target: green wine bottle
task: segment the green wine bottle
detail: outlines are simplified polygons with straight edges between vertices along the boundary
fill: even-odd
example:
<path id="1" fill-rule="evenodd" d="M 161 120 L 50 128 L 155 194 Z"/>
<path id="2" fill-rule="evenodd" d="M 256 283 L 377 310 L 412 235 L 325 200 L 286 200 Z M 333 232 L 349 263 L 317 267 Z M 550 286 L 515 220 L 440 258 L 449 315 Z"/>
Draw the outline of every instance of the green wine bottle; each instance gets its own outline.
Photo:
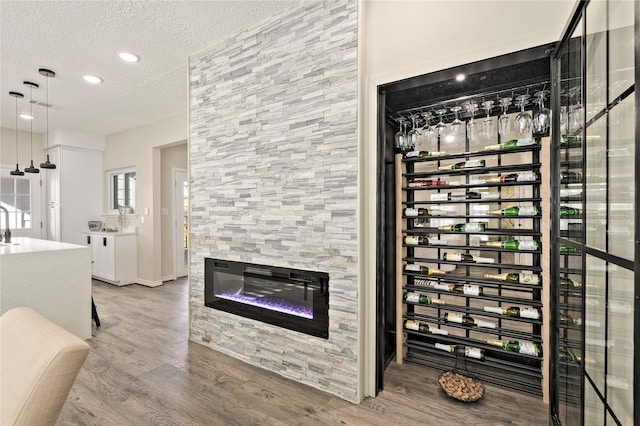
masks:
<path id="1" fill-rule="evenodd" d="M 447 211 L 433 209 L 419 208 L 406 208 L 404 211 L 405 217 L 422 217 L 441 216 L 446 215 Z"/>
<path id="2" fill-rule="evenodd" d="M 438 230 L 457 232 L 484 232 L 486 228 L 486 223 L 482 222 L 474 222 L 470 223 L 465 223 L 452 225 L 438 226 Z"/>
<path id="3" fill-rule="evenodd" d="M 505 208 L 498 210 L 490 210 L 485 213 L 489 215 L 514 216 L 534 216 L 539 214 L 541 212 L 537 206 L 513 206 Z"/>
<path id="4" fill-rule="evenodd" d="M 464 350 L 464 355 L 467 357 L 482 360 L 486 359 L 485 358 L 483 349 L 471 347 L 466 347 L 465 345 Z M 435 348 L 451 353 L 455 353 L 457 345 L 448 345 L 439 343 L 435 343 Z"/>
<path id="5" fill-rule="evenodd" d="M 489 339 L 485 341 L 487 344 L 499 347 L 507 351 L 512 352 L 528 355 L 535 356 L 540 356 L 540 348 L 538 344 L 531 342 L 514 340 L 510 340 L 506 341 L 502 340 Z"/>
<path id="6" fill-rule="evenodd" d="M 467 160 L 469 161 L 460 162 L 445 166 L 438 167 L 438 170 L 457 170 L 471 168 L 478 168 L 485 167 L 485 160 Z"/>
<path id="7" fill-rule="evenodd" d="M 429 238 L 425 236 L 406 236 L 404 241 L 406 245 L 425 245 L 423 246 L 432 245 L 430 246 L 437 245 L 443 245 L 447 244 L 446 240 L 435 239 L 433 238 Z"/>
<path id="8" fill-rule="evenodd" d="M 561 138 L 561 144 L 565 144 L 581 142 L 581 136 L 577 135 L 562 135 Z"/>
<path id="9" fill-rule="evenodd" d="M 559 283 L 559 287 L 565 289 L 577 289 L 582 287 L 582 284 L 570 278 L 566 277 L 560 277 Z"/>
<path id="10" fill-rule="evenodd" d="M 518 284 L 518 283 L 535 285 L 539 284 L 539 276 L 535 274 L 512 273 L 494 274 L 486 273 L 482 276 L 485 278 L 497 280 L 509 283 Z"/>
<path id="11" fill-rule="evenodd" d="M 473 256 L 469 254 L 461 253 L 452 253 L 444 252 L 443 259 L 447 261 L 458 262 L 478 263 L 487 264 L 491 264 L 495 262 L 493 258 L 489 258 L 476 256 Z"/>
<path id="12" fill-rule="evenodd" d="M 567 206 L 560 206 L 560 216 L 563 217 L 575 216 L 579 216 L 581 215 L 581 211 L 580 209 Z"/>
<path id="13" fill-rule="evenodd" d="M 474 319 L 474 318 L 468 315 L 461 313 L 448 312 L 444 314 L 444 320 L 447 322 L 452 322 L 461 324 L 472 327 L 492 328 L 492 329 L 496 327 L 494 323 L 486 321 Z"/>
<path id="14" fill-rule="evenodd" d="M 570 246 L 563 245 L 565 244 L 560 244 L 560 245 L 559 249 L 560 253 L 576 253 L 579 251 L 575 248 Z"/>
<path id="15" fill-rule="evenodd" d="M 559 350 L 559 354 L 558 358 L 560 362 L 569 363 L 575 364 L 580 362 L 580 356 L 576 355 L 575 355 L 565 348 L 560 348 Z"/>
<path id="16" fill-rule="evenodd" d="M 424 275 L 445 274 L 446 274 L 446 271 L 421 265 L 413 264 L 406 264 L 404 270 L 405 268 L 405 271 L 417 272 Z"/>
<path id="17" fill-rule="evenodd" d="M 516 306 L 508 307 L 493 307 L 485 306 L 483 311 L 488 312 L 495 313 L 510 317 L 518 318 L 539 319 L 540 317 L 540 312 L 537 308 L 521 306 L 523 307 Z"/>
<path id="18" fill-rule="evenodd" d="M 483 295 L 483 288 L 476 285 L 465 285 L 443 284 L 437 283 L 432 286 L 435 290 L 444 291 L 456 294 L 461 294 L 479 296 Z"/>
<path id="19" fill-rule="evenodd" d="M 579 318 L 574 318 L 567 313 L 565 312 L 560 312 L 558 320 L 561 325 L 572 326 L 581 326 L 583 321 Z"/>
<path id="20" fill-rule="evenodd" d="M 535 172 L 531 171 L 524 171 L 522 172 L 509 174 L 500 176 L 488 177 L 484 179 L 485 182 L 490 183 L 499 183 L 518 182 L 522 182 L 537 181 L 538 176 Z"/>
<path id="21" fill-rule="evenodd" d="M 503 241 L 492 241 L 482 242 L 481 245 L 485 247 L 492 247 L 505 249 L 510 250 L 518 250 L 527 251 L 538 250 L 539 246 L 539 242 L 534 240 L 522 240 L 510 239 Z"/>
<path id="22" fill-rule="evenodd" d="M 413 303 L 430 304 L 434 304 L 443 305 L 447 302 L 439 299 L 435 299 L 425 295 L 413 292 L 404 292 L 404 300 L 407 302 Z"/>
<path id="23" fill-rule="evenodd" d="M 423 322 L 414 320 L 405 320 L 405 329 L 410 330 L 423 332 L 428 334 L 439 335 L 448 335 L 447 331 L 433 327 Z"/>
<path id="24" fill-rule="evenodd" d="M 404 156 L 406 158 L 425 158 L 429 157 L 445 155 L 447 153 L 444 151 L 429 151 L 413 150 L 415 151 L 410 151 L 405 153 Z"/>
<path id="25" fill-rule="evenodd" d="M 490 145 L 484 147 L 485 150 L 497 150 L 514 149 L 529 146 L 536 145 L 537 141 L 533 139 L 514 139 L 500 144 Z"/>

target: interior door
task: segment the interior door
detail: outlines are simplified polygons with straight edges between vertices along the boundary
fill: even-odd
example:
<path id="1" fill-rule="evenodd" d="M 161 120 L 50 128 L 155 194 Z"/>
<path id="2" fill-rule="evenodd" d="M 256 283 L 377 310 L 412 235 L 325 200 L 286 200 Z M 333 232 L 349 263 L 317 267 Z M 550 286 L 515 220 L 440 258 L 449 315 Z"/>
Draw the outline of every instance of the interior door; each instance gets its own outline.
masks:
<path id="1" fill-rule="evenodd" d="M 183 277 L 188 275 L 188 250 L 189 246 L 188 221 L 189 192 L 188 181 L 188 176 L 186 170 L 176 169 L 174 172 L 174 244 L 175 249 L 174 252 L 174 268 L 176 277 Z"/>

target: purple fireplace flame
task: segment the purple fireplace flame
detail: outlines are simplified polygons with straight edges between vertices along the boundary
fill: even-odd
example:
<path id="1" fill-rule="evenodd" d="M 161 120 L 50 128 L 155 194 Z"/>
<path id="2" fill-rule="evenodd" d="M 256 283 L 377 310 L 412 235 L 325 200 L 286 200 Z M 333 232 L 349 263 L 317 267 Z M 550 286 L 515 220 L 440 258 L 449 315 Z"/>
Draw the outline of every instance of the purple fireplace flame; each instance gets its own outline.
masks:
<path id="1" fill-rule="evenodd" d="M 205 306 L 266 323 L 323 338 L 328 338 L 329 285 L 329 277 L 326 273 L 214 259 L 205 258 Z"/>

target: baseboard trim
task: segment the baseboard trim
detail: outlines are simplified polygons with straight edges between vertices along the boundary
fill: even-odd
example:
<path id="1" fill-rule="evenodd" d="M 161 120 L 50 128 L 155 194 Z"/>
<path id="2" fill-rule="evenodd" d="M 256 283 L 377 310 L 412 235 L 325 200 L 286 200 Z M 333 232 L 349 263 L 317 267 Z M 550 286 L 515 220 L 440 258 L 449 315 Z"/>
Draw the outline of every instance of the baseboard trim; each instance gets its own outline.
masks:
<path id="1" fill-rule="evenodd" d="M 161 280 L 162 282 L 173 281 L 177 279 L 176 275 L 174 274 L 170 275 L 168 275 L 161 278 Z"/>
<path id="2" fill-rule="evenodd" d="M 138 278 L 136 281 L 137 284 L 149 287 L 157 287 L 162 285 L 164 283 L 160 280 L 161 281 L 150 281 Z"/>

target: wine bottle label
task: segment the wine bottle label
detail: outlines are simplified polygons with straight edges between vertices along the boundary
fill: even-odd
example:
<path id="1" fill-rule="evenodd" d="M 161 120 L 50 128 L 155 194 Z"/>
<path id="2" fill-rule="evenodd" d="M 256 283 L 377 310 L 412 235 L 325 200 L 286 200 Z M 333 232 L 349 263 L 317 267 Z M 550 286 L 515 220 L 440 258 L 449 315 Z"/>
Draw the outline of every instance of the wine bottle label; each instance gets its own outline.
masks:
<path id="1" fill-rule="evenodd" d="M 521 341 L 519 342 L 520 348 L 520 349 L 519 353 L 527 355 L 536 356 L 538 356 L 538 348 L 536 344 L 531 342 Z"/>
<path id="2" fill-rule="evenodd" d="M 455 261 L 459 262 L 463 261 L 463 259 L 462 254 L 456 253 L 445 253 L 444 258 L 445 260 L 450 261 Z"/>
<path id="3" fill-rule="evenodd" d="M 517 147 L 521 147 L 534 145 L 535 143 L 536 142 L 532 139 L 517 139 L 516 144 Z"/>
<path id="4" fill-rule="evenodd" d="M 419 301 L 420 295 L 417 293 L 407 293 L 405 300 L 408 302 L 415 303 L 419 303 Z"/>
<path id="5" fill-rule="evenodd" d="M 430 328 L 431 333 L 435 335 L 442 335 L 447 336 L 448 334 L 449 333 L 445 330 L 434 328 Z"/>
<path id="6" fill-rule="evenodd" d="M 524 172 L 519 172 L 517 175 L 517 182 L 535 181 L 537 176 L 534 172 L 530 171 L 526 171 Z"/>
<path id="7" fill-rule="evenodd" d="M 465 350 L 465 355 L 468 357 L 478 359 L 482 359 L 482 350 L 478 348 L 466 347 Z"/>
<path id="8" fill-rule="evenodd" d="M 498 314 L 502 314 L 502 308 L 500 307 L 494 307 L 486 306 L 483 308 L 485 312 L 489 312 Z"/>
<path id="9" fill-rule="evenodd" d="M 405 244 L 408 245 L 418 245 L 420 237 L 416 236 L 406 236 L 405 239 Z"/>
<path id="10" fill-rule="evenodd" d="M 519 274 L 519 282 L 525 284 L 539 284 L 539 279 L 538 275 L 534 274 Z"/>
<path id="11" fill-rule="evenodd" d="M 407 152 L 405 155 L 405 158 L 410 158 L 419 157 L 421 152 L 421 151 L 414 150 L 414 151 Z"/>
<path id="12" fill-rule="evenodd" d="M 473 222 L 471 223 L 467 223 L 464 229 L 468 232 L 482 232 L 484 227 L 484 223 Z"/>
<path id="13" fill-rule="evenodd" d="M 420 272 L 421 270 L 421 266 L 416 264 L 406 264 L 405 266 L 405 270 L 409 271 L 413 271 Z"/>
<path id="14" fill-rule="evenodd" d="M 478 296 L 480 293 L 480 287 L 475 285 L 464 285 L 463 289 L 463 293 L 466 295 L 471 295 Z"/>
<path id="15" fill-rule="evenodd" d="M 419 214 L 418 209 L 412 208 L 406 208 L 405 211 L 405 216 L 408 217 L 417 217 Z"/>
<path id="16" fill-rule="evenodd" d="M 480 257 L 476 257 L 475 259 L 476 263 L 488 264 L 492 264 L 496 261 L 492 258 Z"/>
<path id="17" fill-rule="evenodd" d="M 479 327 L 486 328 L 490 328 L 495 329 L 496 327 L 494 323 L 489 322 L 481 320 L 475 320 L 477 326 Z"/>
<path id="18" fill-rule="evenodd" d="M 449 312 L 447 316 L 447 321 L 458 323 L 462 323 L 463 321 L 463 314 L 459 313 L 455 313 Z"/>
<path id="19" fill-rule="evenodd" d="M 405 328 L 411 330 L 419 331 L 419 323 L 415 321 L 411 320 L 407 320 L 405 323 Z"/>
<path id="20" fill-rule="evenodd" d="M 481 197 L 481 199 L 499 199 L 500 195 L 499 193 L 480 193 Z"/>
<path id="21" fill-rule="evenodd" d="M 520 317 L 522 318 L 535 319 L 539 319 L 540 315 L 538 310 L 534 308 L 530 307 L 521 307 L 520 310 Z"/>
<path id="22" fill-rule="evenodd" d="M 438 349 L 448 352 L 452 352 L 454 351 L 454 347 L 452 345 L 448 345 L 439 343 L 435 343 L 435 348 Z"/>
<path id="23" fill-rule="evenodd" d="M 484 167 L 485 163 L 485 161 L 483 160 L 469 160 L 465 162 L 463 166 L 465 168 L 480 167 Z"/>
<path id="24" fill-rule="evenodd" d="M 449 199 L 447 193 L 441 193 L 437 194 L 431 194 L 431 201 L 446 201 Z"/>
<path id="25" fill-rule="evenodd" d="M 450 285 L 448 284 L 439 284 L 441 283 L 433 285 L 433 287 L 434 289 L 442 291 L 449 291 L 450 289 Z"/>
<path id="26" fill-rule="evenodd" d="M 537 208 L 534 206 L 526 206 L 522 207 L 519 207 L 518 215 L 521 216 L 533 216 L 537 214 Z"/>
<path id="27" fill-rule="evenodd" d="M 427 180 L 416 180 L 408 182 L 407 186 L 410 188 L 416 188 L 432 186 L 437 185 L 437 181 Z"/>
<path id="28" fill-rule="evenodd" d="M 520 240 L 518 243 L 518 249 L 521 250 L 537 250 L 538 246 L 537 241 L 533 240 Z"/>

